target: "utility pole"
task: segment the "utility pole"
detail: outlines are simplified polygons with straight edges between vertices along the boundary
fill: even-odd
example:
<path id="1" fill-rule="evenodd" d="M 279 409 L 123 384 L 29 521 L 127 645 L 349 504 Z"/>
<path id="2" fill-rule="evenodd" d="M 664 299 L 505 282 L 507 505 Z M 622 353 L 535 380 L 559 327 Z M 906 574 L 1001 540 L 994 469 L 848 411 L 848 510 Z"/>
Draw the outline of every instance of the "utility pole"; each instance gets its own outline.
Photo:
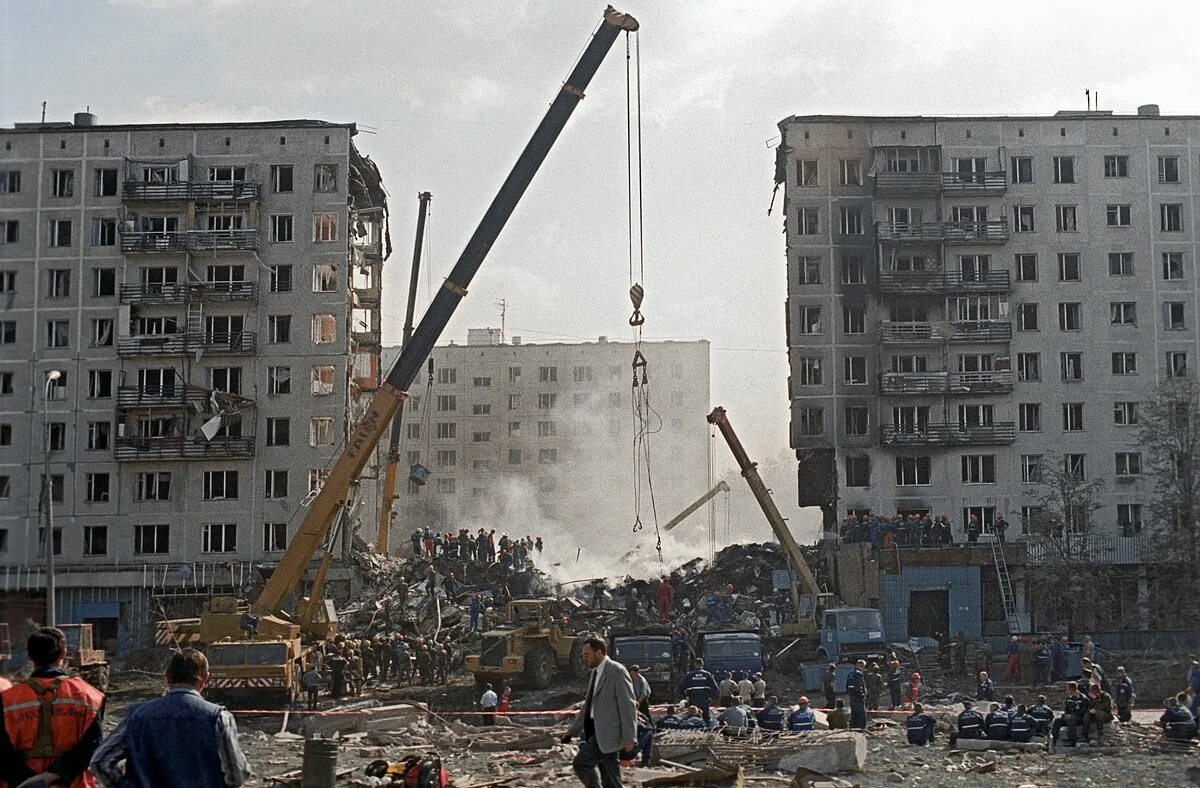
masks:
<path id="1" fill-rule="evenodd" d="M 45 442 L 44 459 L 44 468 L 42 490 L 44 497 L 46 566 L 47 571 L 46 584 L 46 627 L 56 627 L 56 601 L 53 504 L 53 486 L 50 474 L 50 457 L 51 445 L 50 441 L 49 402 L 52 383 L 63 377 L 60 370 L 49 370 L 46 374 L 43 405 L 43 438 Z"/>

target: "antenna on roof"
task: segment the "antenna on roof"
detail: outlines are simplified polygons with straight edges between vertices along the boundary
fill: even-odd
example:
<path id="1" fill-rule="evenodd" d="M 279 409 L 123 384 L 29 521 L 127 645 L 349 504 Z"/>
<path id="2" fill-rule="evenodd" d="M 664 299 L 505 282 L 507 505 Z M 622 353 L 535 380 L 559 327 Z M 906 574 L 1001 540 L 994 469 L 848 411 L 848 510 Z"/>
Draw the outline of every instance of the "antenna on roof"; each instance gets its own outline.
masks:
<path id="1" fill-rule="evenodd" d="M 1089 112 L 1091 110 L 1091 106 L 1090 89 L 1085 89 L 1085 96 L 1087 99 L 1087 108 Z"/>
<path id="2" fill-rule="evenodd" d="M 42 102 L 41 123 L 45 124 L 47 102 L 45 100 Z"/>

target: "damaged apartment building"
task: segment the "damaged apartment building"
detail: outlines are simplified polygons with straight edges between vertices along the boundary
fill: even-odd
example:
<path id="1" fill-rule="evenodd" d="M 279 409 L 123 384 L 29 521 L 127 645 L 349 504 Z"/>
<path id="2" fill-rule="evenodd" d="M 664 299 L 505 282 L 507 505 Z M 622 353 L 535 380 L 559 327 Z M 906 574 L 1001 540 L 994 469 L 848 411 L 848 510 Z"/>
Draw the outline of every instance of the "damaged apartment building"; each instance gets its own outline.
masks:
<path id="1" fill-rule="evenodd" d="M 353 420 L 379 382 L 381 269 L 388 250 L 386 199 L 377 167 L 354 146 L 355 125 L 309 120 L 213 124 L 100 125 L 91 114 L 78 113 L 73 123 L 19 124 L 0 133 L 0 610 L 10 626 L 42 618 L 45 603 L 43 481 L 47 479 L 53 503 L 58 622 L 95 624 L 100 646 L 120 652 L 143 642 L 161 605 L 186 610 L 189 602 L 254 584 L 259 568 L 278 560 Z M 331 575 L 334 593 L 348 590 L 349 574 Z"/>

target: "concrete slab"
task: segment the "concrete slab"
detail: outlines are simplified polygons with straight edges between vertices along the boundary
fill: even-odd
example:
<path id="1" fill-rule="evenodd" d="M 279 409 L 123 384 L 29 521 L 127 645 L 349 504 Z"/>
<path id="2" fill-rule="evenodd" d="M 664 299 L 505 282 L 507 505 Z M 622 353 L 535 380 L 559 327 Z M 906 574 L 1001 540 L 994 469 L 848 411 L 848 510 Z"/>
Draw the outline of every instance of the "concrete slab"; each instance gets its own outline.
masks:
<path id="1" fill-rule="evenodd" d="M 860 732 L 844 731 L 834 731 L 810 742 L 804 742 L 802 737 L 794 741 L 788 740 L 795 750 L 780 757 L 777 762 L 777 768 L 787 773 L 794 773 L 797 769 L 802 768 L 826 774 L 834 774 L 861 770 L 865 764 L 867 751 L 866 735 Z"/>

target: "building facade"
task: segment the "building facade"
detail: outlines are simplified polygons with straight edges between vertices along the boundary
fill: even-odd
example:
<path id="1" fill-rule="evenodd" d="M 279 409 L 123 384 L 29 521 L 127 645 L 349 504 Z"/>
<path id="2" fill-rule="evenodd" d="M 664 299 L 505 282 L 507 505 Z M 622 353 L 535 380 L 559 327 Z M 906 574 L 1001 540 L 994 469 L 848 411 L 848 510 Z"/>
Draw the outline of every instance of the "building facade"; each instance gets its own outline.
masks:
<path id="1" fill-rule="evenodd" d="M 416 524 L 447 530 L 486 527 L 515 536 L 540 535 L 558 543 L 585 546 L 610 537 L 617 545 L 633 543 L 635 429 L 649 432 L 649 469 L 660 523 L 664 523 L 709 488 L 709 342 L 643 342 L 650 406 L 643 427 L 634 413 L 634 344 L 600 338 L 598 342 L 525 344 L 516 336 L 507 344 L 496 329 L 470 330 L 467 344 L 440 345 L 433 351 L 433 380 L 415 382 L 406 406 L 401 446 L 401 478 L 413 464 L 427 466 L 431 476 L 423 487 L 411 481 L 398 486 L 391 544 L 405 545 Z M 642 466 L 641 516 L 644 526 L 653 534 L 651 495 Z M 398 356 L 398 348 L 384 348 L 386 366 Z M 635 377 L 641 387 L 643 369 Z"/>
<path id="2" fill-rule="evenodd" d="M 1103 507 L 1095 515 L 1112 536 L 1134 535 L 1148 513 L 1152 482 L 1142 476 L 1143 456 L 1138 441 L 1138 410 L 1162 377 L 1192 374 L 1200 359 L 1196 283 L 1200 118 L 1162 116 L 1152 104 L 1132 115 L 1067 111 L 1040 117 L 891 117 L 793 116 L 782 121 L 776 180 L 785 185 L 792 448 L 798 451 L 801 505 L 822 505 L 827 527 L 849 512 L 949 514 L 957 527 L 975 514 L 987 530 L 1000 514 L 1013 524 L 1034 513 L 1042 468 L 1052 462 L 1082 480 L 1104 479 Z"/>
<path id="3" fill-rule="evenodd" d="M 82 112 L 73 124 L 23 124 L 0 131 L 0 500 L 0 605 L 10 623 L 42 618 L 42 480 L 49 478 L 53 503 L 59 622 L 95 621 L 109 647 L 138 642 L 145 634 L 152 597 L 225 591 L 249 584 L 258 565 L 278 560 L 364 398 L 378 383 L 380 276 L 384 253 L 386 204 L 378 171 L 354 146 L 355 126 L 317 121 L 179 125 L 101 125 Z"/>

